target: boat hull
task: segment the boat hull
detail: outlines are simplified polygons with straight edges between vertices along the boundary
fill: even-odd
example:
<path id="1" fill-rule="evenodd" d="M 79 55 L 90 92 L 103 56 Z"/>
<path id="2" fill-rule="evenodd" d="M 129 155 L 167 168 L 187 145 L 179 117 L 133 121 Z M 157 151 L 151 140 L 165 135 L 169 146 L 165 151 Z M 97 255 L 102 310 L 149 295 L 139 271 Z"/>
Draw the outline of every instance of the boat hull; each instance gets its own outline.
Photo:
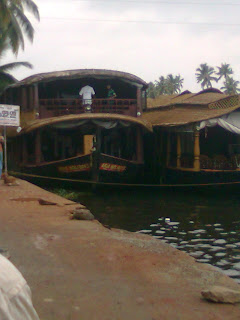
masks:
<path id="1" fill-rule="evenodd" d="M 202 170 L 198 172 L 192 171 L 188 171 L 173 169 L 167 169 L 166 171 L 165 180 L 164 178 L 166 184 L 179 185 L 179 184 L 184 185 L 196 185 L 203 186 L 220 185 L 218 186 L 225 185 L 235 185 L 240 184 L 240 171 L 234 170 Z"/>
<path id="2" fill-rule="evenodd" d="M 36 165 L 23 165 L 12 170 L 10 170 L 13 174 L 27 178 L 32 181 L 34 178 L 38 179 L 40 178 L 54 180 L 84 183 L 91 183 L 95 184 L 100 183 L 102 184 L 107 183 L 118 183 L 122 184 L 127 183 L 139 183 L 143 174 L 143 164 L 103 154 L 87 154 L 89 155 L 80 156 L 68 159 Z"/>

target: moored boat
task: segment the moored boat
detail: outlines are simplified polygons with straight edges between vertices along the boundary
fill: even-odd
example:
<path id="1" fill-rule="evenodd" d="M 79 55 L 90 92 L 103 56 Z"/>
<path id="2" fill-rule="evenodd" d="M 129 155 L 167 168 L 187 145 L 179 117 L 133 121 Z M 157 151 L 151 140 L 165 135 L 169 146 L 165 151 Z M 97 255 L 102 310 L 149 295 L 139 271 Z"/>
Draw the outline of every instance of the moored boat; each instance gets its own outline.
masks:
<path id="1" fill-rule="evenodd" d="M 144 113 L 143 118 L 151 123 L 154 129 L 154 134 L 150 138 L 150 148 L 148 152 L 154 160 L 147 160 L 152 162 L 152 180 L 156 185 L 202 187 L 217 186 L 240 185 L 240 102 L 239 95 L 224 95 L 221 91 L 211 88 L 194 94 L 188 91 L 179 95 L 168 97 L 164 96 L 163 104 L 151 109 Z"/>
<path id="2" fill-rule="evenodd" d="M 151 124 L 139 117 L 145 108 L 147 83 L 137 77 L 123 72 L 104 70 L 94 70 L 77 70 L 34 75 L 7 88 L 3 94 L 2 101 L 7 104 L 17 104 L 21 106 L 21 132 L 13 135 L 10 141 L 8 150 L 9 166 L 11 171 L 16 175 L 32 178 L 56 179 L 77 182 L 86 182 L 94 184 L 101 183 L 133 183 L 140 182 L 143 177 L 144 168 L 143 135 L 152 131 Z M 85 108 L 83 101 L 78 95 L 79 90 L 86 82 L 94 88 L 96 95 L 91 102 L 91 112 Z M 107 94 L 106 87 L 109 83 L 117 94 L 116 98 L 110 100 L 106 98 Z"/>

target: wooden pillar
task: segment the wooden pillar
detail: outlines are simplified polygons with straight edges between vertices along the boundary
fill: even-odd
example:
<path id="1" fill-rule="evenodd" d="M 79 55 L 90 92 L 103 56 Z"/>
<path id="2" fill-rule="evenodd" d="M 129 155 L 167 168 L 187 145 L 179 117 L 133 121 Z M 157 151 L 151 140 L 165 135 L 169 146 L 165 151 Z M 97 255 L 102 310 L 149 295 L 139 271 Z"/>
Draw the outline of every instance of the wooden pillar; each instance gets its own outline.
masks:
<path id="1" fill-rule="evenodd" d="M 147 110 L 147 92 L 145 89 L 144 94 L 144 99 L 145 101 L 144 110 Z"/>
<path id="2" fill-rule="evenodd" d="M 137 87 L 137 112 L 141 112 L 142 114 L 142 91 L 140 87 Z"/>
<path id="3" fill-rule="evenodd" d="M 34 98 L 33 93 L 34 95 L 33 87 L 30 86 L 27 90 L 28 94 L 27 96 L 28 100 L 28 108 L 29 110 L 33 110 L 33 106 L 34 100 L 33 100 Z"/>
<path id="4" fill-rule="evenodd" d="M 8 97 L 10 105 L 11 104 L 13 104 L 13 90 L 9 90 Z"/>
<path id="5" fill-rule="evenodd" d="M 177 168 L 180 168 L 181 166 L 181 137 L 180 133 L 177 133 Z"/>
<path id="6" fill-rule="evenodd" d="M 3 94 L 3 103 L 6 104 L 7 104 L 7 96 L 6 89 Z"/>
<path id="7" fill-rule="evenodd" d="M 142 131 L 140 127 L 138 127 L 137 130 L 136 148 L 137 163 L 138 162 L 142 163 L 144 161 L 143 150 L 143 144 L 142 135 Z"/>
<path id="8" fill-rule="evenodd" d="M 38 86 L 36 83 L 34 86 L 34 95 L 33 93 L 34 97 L 34 109 L 36 113 L 39 113 L 39 97 Z"/>
<path id="9" fill-rule="evenodd" d="M 28 90 L 24 87 L 22 87 L 21 92 L 21 106 L 23 111 L 25 111 L 27 108 L 27 94 L 26 90 Z"/>
<path id="10" fill-rule="evenodd" d="M 167 151 L 166 166 L 168 167 L 170 162 L 171 148 L 171 134 L 169 131 L 167 134 Z"/>
<path id="11" fill-rule="evenodd" d="M 194 170 L 196 171 L 200 171 L 200 135 L 199 131 L 195 131 L 194 134 Z"/>
<path id="12" fill-rule="evenodd" d="M 41 163 L 41 131 L 39 130 L 36 131 L 35 144 L 35 162 L 37 165 Z"/>
<path id="13" fill-rule="evenodd" d="M 95 136 L 91 135 L 84 135 L 83 140 L 83 153 L 84 155 L 89 154 L 90 154 L 93 146 L 93 137 Z"/>

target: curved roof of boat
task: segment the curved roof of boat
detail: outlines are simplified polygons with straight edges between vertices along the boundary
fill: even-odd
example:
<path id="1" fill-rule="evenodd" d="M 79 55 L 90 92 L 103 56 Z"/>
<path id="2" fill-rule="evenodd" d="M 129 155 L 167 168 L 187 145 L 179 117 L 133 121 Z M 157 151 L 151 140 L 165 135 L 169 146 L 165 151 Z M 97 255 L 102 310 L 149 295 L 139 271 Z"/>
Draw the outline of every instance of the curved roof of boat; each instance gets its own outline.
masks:
<path id="1" fill-rule="evenodd" d="M 117 114 L 95 113 L 82 113 L 84 114 L 72 115 L 67 115 L 56 117 L 51 118 L 34 120 L 35 121 L 30 122 L 24 127 L 22 129 L 20 133 L 21 134 L 29 133 L 30 132 L 43 127 L 61 123 L 64 122 L 72 122 L 80 120 L 102 120 L 106 121 L 117 120 L 128 122 L 138 125 L 150 132 L 152 131 L 152 124 L 147 121 L 142 119 L 124 115 Z"/>
<path id="2" fill-rule="evenodd" d="M 79 69 L 77 70 L 72 70 L 58 71 L 43 73 L 36 74 L 28 77 L 16 83 L 9 86 L 8 88 L 11 88 L 23 86 L 36 84 L 45 82 L 49 82 L 59 80 L 67 80 L 84 78 L 89 77 L 100 79 L 104 79 L 119 78 L 142 86 L 147 87 L 147 83 L 140 78 L 132 74 L 125 72 L 112 70 L 98 69 Z"/>

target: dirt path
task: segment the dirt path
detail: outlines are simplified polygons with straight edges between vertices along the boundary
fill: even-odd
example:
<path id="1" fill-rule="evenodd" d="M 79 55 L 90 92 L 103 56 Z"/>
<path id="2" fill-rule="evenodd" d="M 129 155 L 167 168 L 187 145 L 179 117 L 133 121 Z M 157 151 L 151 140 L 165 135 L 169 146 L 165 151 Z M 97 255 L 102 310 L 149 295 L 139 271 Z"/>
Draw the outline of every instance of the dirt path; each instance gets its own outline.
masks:
<path id="1" fill-rule="evenodd" d="M 32 289 L 34 304 L 42 320 L 135 320 L 203 320 L 235 320 L 240 319 L 240 306 L 214 304 L 202 301 L 200 292 L 213 284 L 223 285 L 232 288 L 239 288 L 238 284 L 213 268 L 209 266 L 197 263 L 188 255 L 175 249 L 164 243 L 149 236 L 137 234 L 119 230 L 109 230 L 96 221 L 91 222 L 71 220 L 68 217 L 70 209 L 76 207 L 74 203 L 52 194 L 24 181 L 20 181 L 20 186 L 9 186 L 0 185 L 1 202 L 0 209 L 0 247 L 8 247 L 11 256 L 10 260 L 20 269 Z M 39 198 L 57 203 L 57 205 L 39 205 Z"/>

